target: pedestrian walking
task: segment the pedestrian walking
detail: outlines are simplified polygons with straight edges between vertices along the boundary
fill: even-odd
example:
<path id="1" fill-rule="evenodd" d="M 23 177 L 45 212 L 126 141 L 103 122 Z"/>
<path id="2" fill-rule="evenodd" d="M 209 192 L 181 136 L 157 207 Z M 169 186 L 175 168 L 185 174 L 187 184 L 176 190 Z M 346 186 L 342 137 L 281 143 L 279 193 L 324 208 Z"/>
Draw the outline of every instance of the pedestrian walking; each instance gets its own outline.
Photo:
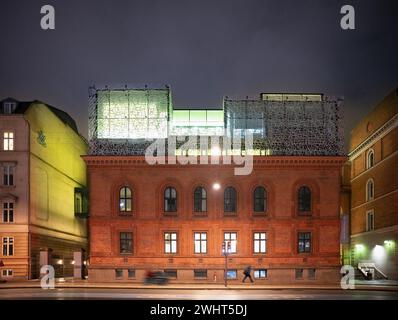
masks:
<path id="1" fill-rule="evenodd" d="M 251 266 L 247 266 L 249 267 L 245 268 L 243 274 L 245 275 L 242 281 L 243 284 L 247 278 L 249 278 L 252 284 L 254 282 L 251 276 Z"/>

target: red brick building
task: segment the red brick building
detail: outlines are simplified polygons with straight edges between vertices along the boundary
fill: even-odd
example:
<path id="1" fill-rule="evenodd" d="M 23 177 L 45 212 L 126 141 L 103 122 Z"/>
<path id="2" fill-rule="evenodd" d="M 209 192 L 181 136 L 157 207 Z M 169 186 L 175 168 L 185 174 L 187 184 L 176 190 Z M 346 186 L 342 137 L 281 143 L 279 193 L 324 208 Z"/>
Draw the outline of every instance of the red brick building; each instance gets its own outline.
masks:
<path id="1" fill-rule="evenodd" d="M 235 177 L 231 165 L 165 165 L 149 166 L 143 157 L 85 157 L 89 170 L 90 198 L 90 258 L 89 279 L 93 281 L 105 281 L 126 280 L 141 281 L 146 270 L 152 269 L 176 271 L 176 279 L 183 281 L 201 280 L 213 283 L 215 273 L 218 281 L 223 281 L 224 261 L 222 246 L 224 239 L 236 239 L 236 251 L 234 244 L 228 260 L 228 269 L 236 271 L 238 281 L 243 277 L 242 270 L 250 264 L 256 272 L 255 276 L 266 275 L 262 280 L 268 283 L 317 281 L 324 282 L 338 281 L 340 261 L 339 250 L 339 202 L 340 168 L 345 159 L 340 157 L 255 157 L 252 175 Z M 224 207 L 225 190 L 229 187 L 236 189 L 236 210 L 227 213 Z M 305 185 L 311 192 L 309 211 L 299 211 L 299 189 Z M 164 204 L 167 187 L 176 190 L 176 211 L 167 212 Z M 195 212 L 195 189 L 202 186 L 207 194 L 200 198 L 206 202 L 205 211 Z M 263 198 L 264 210 L 256 211 L 255 189 L 262 186 L 266 191 Z M 131 211 L 123 210 L 124 187 L 132 191 L 126 199 L 131 199 Z M 300 248 L 308 236 L 309 247 Z M 125 249 L 124 238 L 132 239 Z M 213 186 L 218 183 L 221 189 L 216 190 Z M 201 237 L 203 243 L 197 243 Z"/>
<path id="2" fill-rule="evenodd" d="M 269 118 L 268 127 L 252 123 L 253 133 L 262 135 L 262 139 L 254 139 L 253 168 L 249 175 L 235 175 L 235 164 L 173 164 L 169 163 L 150 165 L 133 139 L 129 139 L 131 133 L 112 131 L 112 122 L 117 116 L 110 116 L 110 109 L 123 105 L 131 106 L 130 102 L 121 102 L 121 96 L 112 101 L 112 92 L 108 91 L 105 107 L 101 106 L 101 91 L 95 93 L 95 113 L 89 116 L 95 126 L 90 133 L 90 155 L 83 158 L 87 163 L 90 205 L 89 230 L 90 236 L 89 281 L 124 281 L 141 282 L 148 270 L 162 270 L 177 282 L 224 282 L 225 258 L 222 251 L 223 243 L 227 243 L 230 251 L 227 261 L 228 277 L 232 283 L 243 279 L 243 269 L 251 265 L 256 283 L 338 283 L 340 276 L 340 220 L 339 215 L 341 168 L 345 160 L 341 155 L 340 149 L 328 139 L 328 147 L 337 148 L 327 153 L 326 148 L 317 155 L 295 154 L 301 153 L 299 144 L 295 149 L 289 149 L 288 140 L 284 148 L 289 154 L 280 155 L 277 146 L 261 149 L 261 142 L 273 146 L 267 139 L 274 134 L 274 142 L 282 143 L 276 139 L 277 129 L 286 128 L 286 132 L 279 130 L 293 141 L 300 138 L 299 133 L 292 134 L 293 122 L 282 121 L 279 128 Z M 241 130 L 241 126 L 225 104 L 223 122 L 228 130 Z M 166 137 L 181 129 L 168 112 Z M 272 106 L 278 106 L 286 115 L 285 105 L 289 105 L 288 98 L 283 103 L 272 96 Z M 311 107 L 329 103 L 321 96 L 318 100 L 307 102 Z M 269 108 L 268 96 L 252 103 Z M 314 133 L 323 131 L 316 125 L 311 130 L 306 122 L 302 126 Z M 215 123 L 209 123 L 210 115 L 206 113 L 207 127 Z M 125 119 L 121 117 L 114 124 L 118 123 L 122 126 Z M 146 95 L 147 106 L 151 107 L 150 96 Z M 315 146 L 305 145 L 308 150 L 316 151 Z M 182 146 L 176 154 L 185 154 Z M 162 124 L 155 129 L 162 133 Z M 298 97 L 289 97 L 297 103 Z M 190 122 L 188 130 L 194 130 Z M 135 150 L 142 154 L 133 155 Z M 156 124 L 161 123 L 159 115 Z"/>

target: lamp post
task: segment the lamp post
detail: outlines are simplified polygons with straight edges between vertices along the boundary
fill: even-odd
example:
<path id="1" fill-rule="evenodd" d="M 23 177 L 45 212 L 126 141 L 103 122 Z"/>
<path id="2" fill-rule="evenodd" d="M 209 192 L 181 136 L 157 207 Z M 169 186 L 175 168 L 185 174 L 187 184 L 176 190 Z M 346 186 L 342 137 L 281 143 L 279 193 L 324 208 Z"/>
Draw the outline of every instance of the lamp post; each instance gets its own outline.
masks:
<path id="1" fill-rule="evenodd" d="M 225 257 L 225 262 L 224 279 L 224 284 L 226 288 L 227 286 L 227 274 L 228 266 L 227 268 L 228 256 L 230 255 L 231 251 L 231 245 L 230 241 L 224 241 L 222 244 L 222 253 Z"/>

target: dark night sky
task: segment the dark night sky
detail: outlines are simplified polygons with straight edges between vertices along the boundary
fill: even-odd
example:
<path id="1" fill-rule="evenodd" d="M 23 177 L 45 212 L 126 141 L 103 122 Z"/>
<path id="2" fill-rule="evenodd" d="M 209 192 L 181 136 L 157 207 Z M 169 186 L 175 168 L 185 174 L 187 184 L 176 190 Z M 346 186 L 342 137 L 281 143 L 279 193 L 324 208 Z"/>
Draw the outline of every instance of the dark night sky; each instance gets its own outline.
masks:
<path id="1" fill-rule="evenodd" d="M 334 0 L 311 1 L 221 0 L 141 1 L 107 0 L 40 0 L 2 0 L 0 6 L 0 99 L 11 96 L 21 100 L 41 100 L 67 111 L 75 118 L 83 135 L 87 136 L 87 109 L 88 87 L 94 83 L 98 86 L 108 85 L 112 87 L 149 85 L 156 86 L 171 85 L 175 107 L 220 107 L 224 94 L 233 97 L 258 97 L 259 92 L 320 92 L 345 96 L 345 125 L 347 136 L 353 125 L 390 91 L 398 85 L 398 1 Z M 56 31 L 43 31 L 40 27 L 40 7 L 45 4 L 52 4 L 56 11 Z M 356 31 L 343 31 L 340 27 L 340 8 L 345 4 L 352 4 L 356 11 Z"/>

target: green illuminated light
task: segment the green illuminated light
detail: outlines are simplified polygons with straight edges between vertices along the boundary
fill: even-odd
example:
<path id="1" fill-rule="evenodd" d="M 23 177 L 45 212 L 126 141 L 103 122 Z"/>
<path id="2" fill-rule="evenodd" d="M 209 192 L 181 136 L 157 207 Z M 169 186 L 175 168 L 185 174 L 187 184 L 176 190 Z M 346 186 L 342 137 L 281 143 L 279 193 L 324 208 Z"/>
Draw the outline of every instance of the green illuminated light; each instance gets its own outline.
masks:
<path id="1" fill-rule="evenodd" d="M 363 252 L 365 248 L 364 245 L 360 244 L 356 244 L 355 247 L 356 251 L 359 252 Z"/>

